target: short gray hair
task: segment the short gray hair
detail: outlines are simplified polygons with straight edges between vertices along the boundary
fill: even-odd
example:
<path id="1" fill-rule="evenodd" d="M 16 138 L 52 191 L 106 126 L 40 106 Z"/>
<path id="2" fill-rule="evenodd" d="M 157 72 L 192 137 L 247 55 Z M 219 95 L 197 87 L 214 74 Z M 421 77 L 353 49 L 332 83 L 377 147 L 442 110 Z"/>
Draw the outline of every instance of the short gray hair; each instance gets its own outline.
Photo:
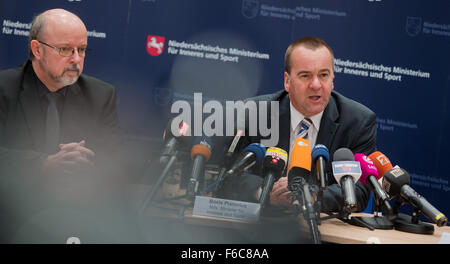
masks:
<path id="1" fill-rule="evenodd" d="M 32 21 L 29 33 L 29 56 L 31 60 L 32 58 L 33 60 L 34 56 L 31 49 L 31 41 L 33 40 L 37 40 L 40 33 L 41 33 L 45 23 L 45 19 L 40 15 L 42 14 L 39 14 L 35 16 Z"/>

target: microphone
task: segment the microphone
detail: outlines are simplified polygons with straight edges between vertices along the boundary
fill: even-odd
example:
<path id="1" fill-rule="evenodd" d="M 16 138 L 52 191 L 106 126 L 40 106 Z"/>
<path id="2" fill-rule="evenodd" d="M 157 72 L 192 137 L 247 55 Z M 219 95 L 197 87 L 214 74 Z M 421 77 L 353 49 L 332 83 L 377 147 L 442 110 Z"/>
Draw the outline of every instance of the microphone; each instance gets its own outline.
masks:
<path id="1" fill-rule="evenodd" d="M 369 155 L 369 157 L 372 161 L 376 167 L 378 172 L 381 176 L 380 178 L 388 171 L 392 169 L 393 167 L 389 159 L 382 153 L 378 151 L 376 151 Z"/>
<path id="2" fill-rule="evenodd" d="M 383 183 L 383 189 L 392 197 L 400 195 L 404 199 L 409 202 L 412 206 L 421 211 L 424 215 L 435 223 L 438 227 L 446 225 L 448 220 L 446 216 L 440 212 L 425 199 L 410 187 L 410 176 L 405 170 L 398 167 L 399 166 L 393 167 L 388 158 L 382 153 L 377 151 L 369 155 L 369 157 L 373 157 L 374 165 L 384 174 Z"/>
<path id="3" fill-rule="evenodd" d="M 178 129 L 175 133 L 172 133 L 172 124 L 175 120 L 175 118 L 171 118 L 173 119 L 170 119 L 166 128 L 163 135 L 163 140 L 165 144 L 162 154 L 159 160 L 160 164 L 166 164 L 169 160 L 170 157 L 175 155 L 176 151 L 176 147 L 179 141 L 180 141 L 180 137 L 182 137 L 186 136 L 189 131 L 190 127 L 188 123 L 184 122 L 183 120 L 179 123 L 178 128 Z"/>
<path id="4" fill-rule="evenodd" d="M 224 181 L 226 173 L 231 166 L 234 156 L 236 156 L 236 150 L 241 149 L 244 142 L 244 129 L 237 129 L 236 133 L 232 140 L 228 144 L 224 150 L 223 159 L 223 164 L 221 165 L 219 173 L 217 178 L 216 185 L 213 190 L 213 196 L 221 196 L 221 192 L 223 191 Z"/>
<path id="5" fill-rule="evenodd" d="M 325 190 L 327 182 L 326 165 L 329 160 L 329 152 L 326 146 L 321 144 L 316 144 L 312 150 L 312 159 L 315 163 L 316 171 L 316 175 L 319 185 L 321 193 Z"/>
<path id="6" fill-rule="evenodd" d="M 369 157 L 365 155 L 357 152 L 354 156 L 355 161 L 359 161 L 362 173 L 362 174 L 359 180 L 362 184 L 367 185 L 372 189 L 377 199 L 376 201 L 381 200 L 384 208 L 389 216 L 393 215 L 392 209 L 389 203 L 389 197 L 386 193 L 381 187 L 378 181 L 382 176 L 378 172 L 377 168 L 373 162 Z"/>
<path id="7" fill-rule="evenodd" d="M 231 140 L 229 144 L 225 150 L 224 158 L 225 160 L 225 168 L 229 167 L 231 164 L 232 157 L 234 156 L 237 149 L 241 149 L 242 145 L 244 141 L 244 130 L 240 129 L 237 129 L 236 133 L 232 140 Z"/>
<path id="8" fill-rule="evenodd" d="M 288 155 L 286 151 L 280 148 L 275 147 L 271 147 L 267 149 L 267 150 L 264 158 L 262 162 L 262 166 L 264 174 L 264 181 L 262 191 L 259 202 L 263 210 L 267 202 L 270 193 L 273 187 L 274 182 L 278 180 L 281 176 L 287 164 L 287 157 Z"/>
<path id="9" fill-rule="evenodd" d="M 236 157 L 236 159 L 234 163 L 233 163 L 231 167 L 226 173 L 227 175 L 231 175 L 235 173 L 239 173 L 251 167 L 256 164 L 261 164 L 261 163 L 266 151 L 266 147 L 262 144 L 258 143 L 253 143 L 249 145 Z"/>
<path id="10" fill-rule="evenodd" d="M 164 132 L 163 137 L 164 143 L 165 141 L 165 146 L 159 161 L 161 165 L 164 165 L 164 168 L 143 203 L 139 211 L 140 214 L 143 214 L 148 204 L 152 202 L 152 201 L 159 189 L 159 188 L 169 173 L 172 167 L 175 163 L 177 159 L 177 152 L 176 148 L 180 140 L 184 143 L 191 138 L 186 136 L 189 132 L 189 124 L 182 120 L 178 125 L 178 129 L 175 133 L 172 133 L 172 123 L 177 119 L 175 118 L 169 120 L 167 127 Z M 151 168 L 147 168 L 147 174 L 151 174 L 153 172 Z"/>
<path id="11" fill-rule="evenodd" d="M 340 148 L 334 153 L 333 158 L 332 166 L 333 172 L 334 177 L 341 187 L 343 198 L 344 196 L 344 207 L 345 211 L 349 213 L 353 212 L 357 210 L 357 204 L 355 190 L 355 184 L 358 180 L 362 173 L 361 168 L 359 162 L 355 161 L 353 155 L 352 151 L 347 148 Z"/>
<path id="12" fill-rule="evenodd" d="M 288 175 L 288 188 L 292 193 L 292 204 L 297 208 L 301 205 L 299 195 L 300 190 L 304 184 L 307 184 L 306 178 L 308 178 L 310 174 L 311 166 L 311 152 L 310 145 L 308 140 L 302 138 L 298 138 L 294 143 L 289 162 Z"/>
<path id="13" fill-rule="evenodd" d="M 225 149 L 224 154 L 224 161 L 222 166 L 221 167 L 218 178 L 220 183 L 220 181 L 224 179 L 223 178 L 226 172 L 231 165 L 234 156 L 236 156 L 236 153 L 235 153 L 237 149 L 241 149 L 244 141 L 244 130 L 240 129 L 237 129 L 235 136 L 233 138 Z M 219 183 L 216 187 L 216 191 L 217 191 L 220 185 Z"/>
<path id="14" fill-rule="evenodd" d="M 320 233 L 317 226 L 317 218 L 309 185 L 306 178 L 309 177 L 311 168 L 311 153 L 310 144 L 308 140 L 301 138 L 297 138 L 294 143 L 289 162 L 288 177 L 288 188 L 292 193 L 292 205 L 294 206 L 294 210 L 297 215 L 300 210 L 300 206 L 302 205 L 302 209 L 305 220 L 308 222 L 314 243 L 319 244 L 320 242 Z"/>
<path id="15" fill-rule="evenodd" d="M 435 223 L 439 227 L 446 225 L 448 220 L 446 216 L 438 210 L 412 188 L 410 186 L 410 176 L 403 168 L 395 167 L 384 174 L 383 186 L 390 196 L 395 196 L 400 195 L 404 199 L 410 203 L 413 207 L 421 211 L 424 215 Z"/>
<path id="16" fill-rule="evenodd" d="M 196 137 L 194 143 L 193 147 L 192 147 L 190 156 L 193 161 L 191 176 L 190 180 L 188 184 L 187 192 L 189 196 L 194 196 L 198 193 L 199 179 L 204 173 L 204 168 L 205 164 L 211 156 L 212 145 L 210 137 L 203 136 L 201 137 Z"/>

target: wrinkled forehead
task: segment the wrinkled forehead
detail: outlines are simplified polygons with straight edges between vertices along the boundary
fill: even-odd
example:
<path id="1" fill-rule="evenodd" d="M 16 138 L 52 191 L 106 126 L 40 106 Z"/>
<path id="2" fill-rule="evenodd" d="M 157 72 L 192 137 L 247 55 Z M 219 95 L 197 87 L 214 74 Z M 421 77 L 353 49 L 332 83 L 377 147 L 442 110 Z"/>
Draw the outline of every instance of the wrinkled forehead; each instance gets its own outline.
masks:
<path id="1" fill-rule="evenodd" d="M 306 47 L 302 46 L 298 46 L 293 50 L 291 57 L 291 70 L 300 71 L 318 71 L 329 70 L 331 73 L 333 70 L 333 60 L 332 55 L 329 50 L 325 47 L 321 47 L 313 49 Z"/>

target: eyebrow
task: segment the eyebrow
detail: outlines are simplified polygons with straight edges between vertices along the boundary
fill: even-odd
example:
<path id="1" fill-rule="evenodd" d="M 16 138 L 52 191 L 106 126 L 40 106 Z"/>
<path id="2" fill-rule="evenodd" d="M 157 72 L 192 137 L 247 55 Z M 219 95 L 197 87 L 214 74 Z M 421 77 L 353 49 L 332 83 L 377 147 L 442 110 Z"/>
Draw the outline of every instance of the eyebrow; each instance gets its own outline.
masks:
<path id="1" fill-rule="evenodd" d="M 57 43 L 56 42 L 55 47 L 56 45 L 61 46 L 67 47 L 71 47 L 73 46 L 68 43 L 64 42 L 62 43 Z M 89 45 L 86 43 L 84 43 L 79 46 L 76 47 L 83 47 Z"/>
<path id="2" fill-rule="evenodd" d="M 312 72 L 308 71 L 300 71 L 296 73 L 296 75 L 305 74 L 309 74 Z"/>
<path id="3" fill-rule="evenodd" d="M 311 71 L 300 71 L 298 72 L 297 72 L 296 76 L 297 74 L 297 76 L 301 74 L 311 74 Z M 331 70 L 329 69 L 323 69 L 319 70 L 319 74 L 320 73 L 326 72 L 331 73 Z"/>

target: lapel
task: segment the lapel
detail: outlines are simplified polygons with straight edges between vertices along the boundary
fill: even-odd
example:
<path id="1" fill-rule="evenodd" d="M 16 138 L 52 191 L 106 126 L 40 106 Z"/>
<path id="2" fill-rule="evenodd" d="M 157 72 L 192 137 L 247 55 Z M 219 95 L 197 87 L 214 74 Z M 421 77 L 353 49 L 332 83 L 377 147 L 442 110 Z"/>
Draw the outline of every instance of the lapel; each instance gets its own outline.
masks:
<path id="1" fill-rule="evenodd" d="M 339 118 L 339 113 L 332 93 L 328 104 L 324 111 L 321 122 L 319 132 L 317 137 L 316 144 L 321 144 L 326 145 L 330 152 L 332 148 L 331 144 L 334 140 L 335 134 L 339 126 L 339 123 L 335 121 Z"/>
<path id="2" fill-rule="evenodd" d="M 279 140 L 278 147 L 282 149 L 287 151 L 288 154 L 290 150 L 290 102 L 288 93 L 284 93 L 282 98 L 280 98 L 280 106 L 279 112 L 280 110 L 279 119 Z"/>
<path id="3" fill-rule="evenodd" d="M 31 61 L 25 65 L 25 69 L 24 78 L 22 83 L 23 91 L 20 96 L 20 104 L 23 110 L 25 121 L 27 124 L 33 145 L 33 149 L 40 151 L 45 151 L 45 121 L 43 117 L 42 112 L 40 107 L 38 95 L 36 87 L 36 80 L 34 79 Z"/>

